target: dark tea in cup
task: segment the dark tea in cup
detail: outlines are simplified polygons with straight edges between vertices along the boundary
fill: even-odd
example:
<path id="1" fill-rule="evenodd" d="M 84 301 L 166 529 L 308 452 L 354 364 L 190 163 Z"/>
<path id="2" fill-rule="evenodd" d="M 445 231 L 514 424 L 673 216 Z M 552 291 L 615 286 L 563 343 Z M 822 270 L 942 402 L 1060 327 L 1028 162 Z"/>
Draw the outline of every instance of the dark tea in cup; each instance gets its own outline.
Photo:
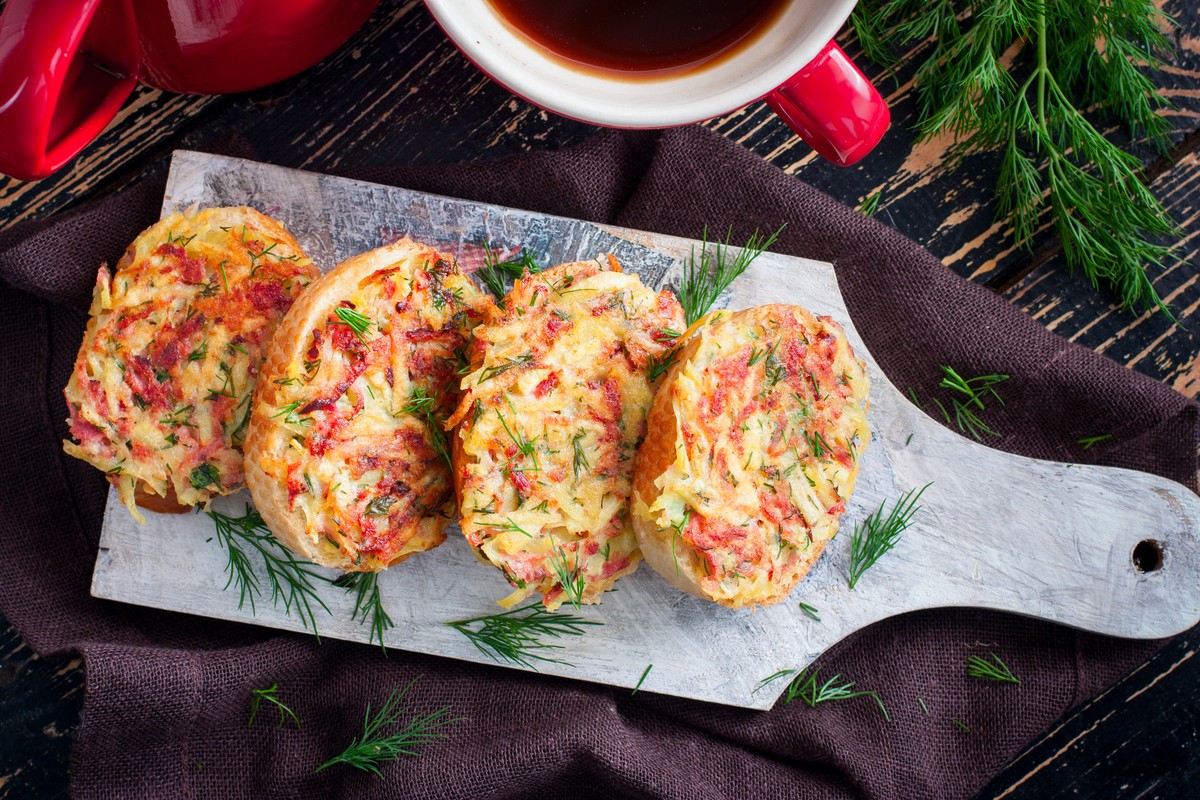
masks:
<path id="1" fill-rule="evenodd" d="M 513 94 L 572 119 L 610 127 L 644 129 L 689 124 L 729 113 L 754 101 L 765 101 L 797 134 L 832 162 L 848 166 L 867 154 L 886 132 L 890 118 L 885 101 L 833 40 L 853 10 L 856 0 L 423 0 L 442 28 L 478 67 Z"/>
<path id="2" fill-rule="evenodd" d="M 730 55 L 753 43 L 756 33 L 773 23 L 789 0 L 487 0 L 509 25 L 554 55 L 573 64 L 600 71 L 625 74 L 632 77 L 698 69 Z"/>

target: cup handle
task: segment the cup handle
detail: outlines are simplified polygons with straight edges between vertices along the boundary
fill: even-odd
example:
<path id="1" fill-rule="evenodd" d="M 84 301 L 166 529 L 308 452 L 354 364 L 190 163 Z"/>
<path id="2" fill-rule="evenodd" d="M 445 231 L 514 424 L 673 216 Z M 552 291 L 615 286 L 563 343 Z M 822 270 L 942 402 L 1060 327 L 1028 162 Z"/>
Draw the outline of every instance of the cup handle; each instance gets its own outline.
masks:
<path id="1" fill-rule="evenodd" d="M 848 166 L 858 161 L 875 147 L 889 127 L 890 114 L 886 103 L 872 84 L 837 45 L 831 41 L 801 70 L 763 98 L 776 114 L 819 154 L 839 166 Z"/>
<path id="2" fill-rule="evenodd" d="M 0 16 L 0 172 L 25 180 L 45 177 L 63 166 L 104 129 L 136 85 L 140 58 L 131 0 L 9 0 Z"/>

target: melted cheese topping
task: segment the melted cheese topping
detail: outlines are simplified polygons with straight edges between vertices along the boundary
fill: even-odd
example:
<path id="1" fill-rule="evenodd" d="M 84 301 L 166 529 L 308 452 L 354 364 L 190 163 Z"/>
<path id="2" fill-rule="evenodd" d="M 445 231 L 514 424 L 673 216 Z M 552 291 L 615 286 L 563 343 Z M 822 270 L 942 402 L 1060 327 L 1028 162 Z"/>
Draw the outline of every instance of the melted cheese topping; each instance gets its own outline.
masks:
<path id="1" fill-rule="evenodd" d="M 672 293 L 651 291 L 611 258 L 563 265 L 520 279 L 505 300 L 507 311 L 497 322 L 477 329 L 471 371 L 462 381 L 463 398 L 452 423 L 460 422 L 456 467 L 460 487 L 462 531 L 481 558 L 497 566 L 517 589 L 501 605 L 511 606 L 535 592 L 543 593 L 545 606 L 554 610 L 564 601 L 595 603 L 617 578 L 634 570 L 641 558 L 627 513 L 634 453 L 643 438 L 653 389 L 647 373 L 651 361 L 667 349 L 683 327 L 682 310 Z"/>
<path id="2" fill-rule="evenodd" d="M 243 482 L 242 448 L 264 347 L 294 298 L 317 274 L 312 262 L 278 224 L 249 210 L 209 209 L 192 216 L 170 215 L 137 237 L 112 275 L 106 267 L 99 269 L 87 331 L 66 390 L 71 434 L 78 442 L 64 442 L 65 451 L 104 470 L 135 518 L 142 519 L 133 502 L 139 488 L 190 506 L 239 489 Z M 222 228 L 219 223 L 235 217 L 245 223 Z"/>
<path id="3" fill-rule="evenodd" d="M 273 388 L 260 413 L 268 429 L 260 465 L 269 476 L 288 486 L 289 512 L 301 511 L 316 563 L 357 571 L 376 571 L 441 543 L 453 512 L 450 458 L 442 423 L 457 403 L 457 372 L 470 329 L 481 319 L 479 291 L 449 258 L 427 248 L 430 257 L 413 256 L 367 275 L 345 296 L 322 298 L 327 312 L 321 325 L 309 332 L 303 360 L 289 363 L 281 374 L 266 375 Z"/>
<path id="4" fill-rule="evenodd" d="M 697 323 L 688 335 L 699 339 L 690 358 L 676 367 L 660 391 L 667 392 L 675 415 L 675 462 L 653 481 L 660 493 L 651 504 L 635 501 L 634 513 L 653 523 L 641 530 L 654 530 L 675 559 L 674 568 L 692 572 L 703 595 L 730 607 L 772 603 L 784 599 L 838 529 L 838 519 L 853 491 L 860 456 L 871 436 L 866 418 L 868 383 L 862 362 L 856 359 L 839 325 L 827 317 L 817 318 L 796 306 L 771 306 L 734 313 L 715 313 Z"/>

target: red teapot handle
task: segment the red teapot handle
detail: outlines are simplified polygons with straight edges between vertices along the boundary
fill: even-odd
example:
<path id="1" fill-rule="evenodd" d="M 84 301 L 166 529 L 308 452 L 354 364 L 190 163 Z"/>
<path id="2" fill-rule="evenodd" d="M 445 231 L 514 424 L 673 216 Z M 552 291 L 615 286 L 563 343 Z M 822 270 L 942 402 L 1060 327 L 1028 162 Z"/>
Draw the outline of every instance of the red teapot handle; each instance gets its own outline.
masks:
<path id="1" fill-rule="evenodd" d="M 9 0 L 0 16 L 0 172 L 25 180 L 43 178 L 63 166 L 103 130 L 136 86 L 140 58 L 131 0 Z"/>

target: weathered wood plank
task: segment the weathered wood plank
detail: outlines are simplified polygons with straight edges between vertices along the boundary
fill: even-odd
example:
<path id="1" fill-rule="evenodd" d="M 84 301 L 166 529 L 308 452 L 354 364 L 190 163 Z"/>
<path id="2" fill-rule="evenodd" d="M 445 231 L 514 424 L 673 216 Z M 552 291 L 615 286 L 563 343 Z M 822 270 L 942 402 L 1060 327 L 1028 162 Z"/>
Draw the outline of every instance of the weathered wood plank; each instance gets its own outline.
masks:
<path id="1" fill-rule="evenodd" d="M 1197 362 L 1198 341 L 1194 322 L 1200 318 L 1200 203 L 1200 154 L 1192 152 L 1150 186 L 1186 231 L 1177 251 L 1179 261 L 1153 274 L 1153 283 L 1186 328 L 1174 325 L 1160 312 L 1131 313 L 1119 310 L 1106 295 L 1088 292 L 1084 277 L 1070 275 L 1061 255 L 1055 256 L 1005 293 L 1005 297 L 1060 334 L 1171 385 L 1191 397 L 1200 396 L 1200 366 Z"/>
<path id="2" fill-rule="evenodd" d="M 447 40 L 420 3 L 409 3 L 386 18 L 386 26 L 357 37 L 349 50 L 340 51 L 309 76 L 302 97 L 289 97 L 279 104 L 249 108 L 241 104 L 223 117 L 222 125 L 242 132 L 251 142 L 279 141 L 279 145 L 261 155 L 280 165 L 325 171 L 341 166 L 347 152 L 354 151 L 356 167 L 384 166 L 399 163 L 443 163 L 512 153 L 552 143 L 560 146 L 588 135 L 594 128 L 546 113 L 515 98 L 481 74 Z M 349 92 L 339 89 L 348 71 L 360 91 Z M 302 102 L 305 114 L 298 118 L 295 107 Z M 316 127 L 308 122 L 313 118 L 327 121 Z M 383 140 L 380 130 L 386 123 L 389 135 Z"/>
<path id="3" fill-rule="evenodd" d="M 1200 760 L 1195 757 L 1194 743 L 1200 735 L 1200 656 L 1200 631 L 1193 631 L 1177 639 L 1116 685 L 1067 715 L 1062 722 L 1032 745 L 985 787 L 976 800 L 1051 800 L 1055 798 L 1137 798 L 1167 800 L 1195 795 L 1196 780 L 1200 779 Z"/>
<path id="4" fill-rule="evenodd" d="M 225 98 L 175 95 L 140 86 L 107 129 L 69 166 L 55 175 L 40 181 L 25 182 L 0 175 L 0 228 L 8 227 L 22 220 L 44 217 L 83 198 L 105 193 L 138 173 L 148 157 L 165 152 L 180 133 L 200 123 L 212 112 L 229 103 Z"/>
<path id="5" fill-rule="evenodd" d="M 0 615 L 0 765 L 0 800 L 34 797 L 54 798 L 66 796 L 65 776 L 70 746 L 83 698 L 83 672 L 79 660 L 62 657 L 38 657 Z"/>

